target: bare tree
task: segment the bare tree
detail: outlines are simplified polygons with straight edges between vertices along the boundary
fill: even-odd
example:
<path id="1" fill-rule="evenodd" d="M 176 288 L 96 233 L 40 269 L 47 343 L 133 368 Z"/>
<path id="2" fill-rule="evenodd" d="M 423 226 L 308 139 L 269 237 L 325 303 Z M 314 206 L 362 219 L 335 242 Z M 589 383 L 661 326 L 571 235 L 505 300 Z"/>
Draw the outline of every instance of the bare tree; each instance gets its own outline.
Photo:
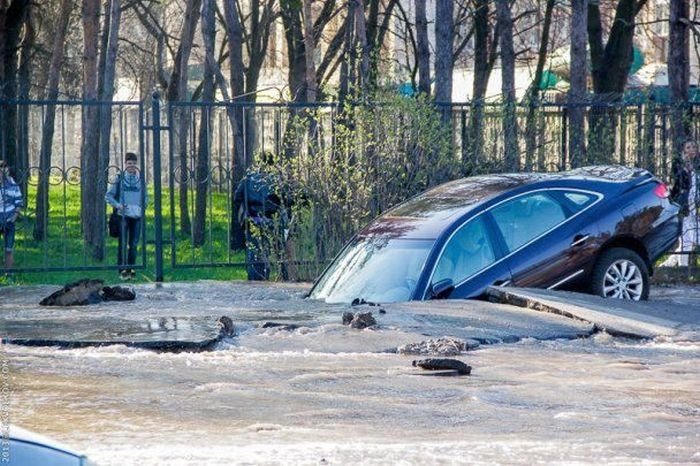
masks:
<path id="1" fill-rule="evenodd" d="M 233 2 L 224 2 L 227 43 L 229 50 L 231 93 L 236 96 L 245 94 L 245 79 L 243 53 L 243 39 L 244 33 L 238 4 Z M 234 167 L 239 168 L 233 171 L 233 182 L 231 186 L 231 195 L 232 199 L 237 185 L 244 176 L 243 171 L 247 169 L 253 161 L 249 159 L 246 149 L 244 135 L 245 128 L 244 124 L 245 112 L 241 106 L 227 108 L 233 117 L 232 127 L 234 142 Z M 245 247 L 244 229 L 238 227 L 235 213 L 232 208 L 230 220 L 230 249 L 240 249 Z"/>
<path id="2" fill-rule="evenodd" d="M 95 201 L 100 197 L 95 180 L 100 176 L 97 160 L 97 156 L 99 148 L 99 133 L 97 129 L 99 110 L 96 104 L 98 97 L 98 47 L 100 0 L 83 0 L 82 9 L 83 39 L 83 99 L 90 103 L 82 108 L 81 168 L 81 214 L 84 238 L 88 246 L 92 247 L 100 241 L 96 230 L 95 219 L 96 214 Z"/>
<path id="3" fill-rule="evenodd" d="M 501 49 L 502 85 L 502 96 L 504 108 L 503 124 L 504 140 L 504 160 L 506 169 L 515 171 L 519 169 L 519 153 L 517 135 L 517 130 L 515 90 L 515 54 L 513 44 L 513 24 L 510 7 L 509 0 L 497 0 L 497 12 L 500 29 L 499 41 Z"/>
<path id="4" fill-rule="evenodd" d="M 607 43 L 603 43 L 603 28 L 601 18 L 600 5 L 599 1 L 589 1 L 588 7 L 587 25 L 591 59 L 594 94 L 594 105 L 590 113 L 588 152 L 598 162 L 611 162 L 615 151 L 616 129 L 616 112 L 608 106 L 621 99 L 628 76 L 633 55 L 633 41 L 636 16 L 648 0 L 620 0 L 617 4 L 614 20 L 608 36 Z"/>
<path id="5" fill-rule="evenodd" d="M 533 80 L 527 92 L 526 98 L 526 102 L 528 106 L 528 111 L 526 119 L 526 153 L 525 170 L 532 170 L 534 163 L 534 157 L 537 147 L 537 133 L 536 110 L 539 106 L 540 102 L 540 90 L 547 53 L 550 35 L 550 30 L 555 0 L 547 0 L 543 25 L 535 73 Z M 538 163 L 537 169 L 544 170 L 542 163 Z"/>
<path id="6" fill-rule="evenodd" d="M 187 97 L 188 63 L 192 48 L 197 24 L 200 18 L 201 0 L 187 0 L 185 8 L 180 41 L 174 60 L 173 69 L 168 84 L 166 96 L 168 102 L 175 102 L 183 100 Z M 191 120 L 191 111 L 185 107 L 179 106 L 173 109 L 173 127 L 175 134 L 172 142 L 179 161 L 179 192 L 180 232 L 189 234 L 191 230 L 191 224 L 188 206 L 188 184 L 189 179 L 188 158 L 188 146 L 187 142 Z"/>
<path id="7" fill-rule="evenodd" d="M 314 61 L 315 49 L 315 40 L 313 30 L 313 22 L 311 4 L 311 0 L 303 0 L 303 15 L 304 30 L 305 62 L 305 79 L 307 98 L 308 102 L 315 102 L 317 97 L 317 86 L 315 65 Z"/>
<path id="8" fill-rule="evenodd" d="M 354 44 L 356 34 L 355 31 L 355 19 L 356 0 L 348 0 L 344 31 L 345 35 L 343 57 L 340 70 L 338 96 L 338 101 L 342 109 L 342 107 L 350 91 L 350 84 L 354 81 L 354 77 L 356 58 L 356 50 Z"/>
<path id="9" fill-rule="evenodd" d="M 480 167 L 483 161 L 484 132 L 483 127 L 484 101 L 490 75 L 497 56 L 498 46 L 498 22 L 493 31 L 489 23 L 489 0 L 475 0 L 474 19 L 474 75 L 468 140 L 467 151 L 462 154 L 465 173 L 470 174 L 476 167 Z"/>
<path id="10" fill-rule="evenodd" d="M 429 96 L 431 91 L 430 78 L 430 54 L 426 13 L 426 0 L 415 0 L 416 18 L 416 39 L 417 45 L 416 56 L 416 60 L 418 67 L 419 80 L 418 91 L 423 94 Z"/>
<path id="11" fill-rule="evenodd" d="M 101 60 L 102 64 L 98 78 L 99 99 L 103 103 L 99 108 L 99 150 L 97 160 L 98 177 L 94 181 L 96 185 L 96 197 L 92 200 L 94 212 L 94 216 L 90 224 L 94 229 L 93 254 L 96 259 L 100 260 L 104 259 L 105 237 L 103 233 L 105 231 L 104 194 L 107 189 L 107 174 L 110 161 L 110 137 L 112 126 L 112 107 L 109 103 L 113 100 L 114 92 L 122 9 L 120 0 L 109 0 L 107 4 L 109 8 L 104 27 L 103 40 L 104 47 L 101 52 Z"/>
<path id="12" fill-rule="evenodd" d="M 435 62 L 435 100 L 438 102 L 452 102 L 452 96 L 453 55 L 454 27 L 454 2 L 451 0 L 436 0 L 435 21 L 435 33 L 436 37 L 435 42 L 436 49 Z M 447 121 L 451 116 L 451 112 L 442 112 L 443 120 Z"/>
<path id="13" fill-rule="evenodd" d="M 205 243 L 207 198 L 209 185 L 209 160 L 211 144 L 211 107 L 204 105 L 201 110 L 201 114 L 194 179 L 195 185 L 195 206 L 192 230 L 192 241 L 194 246 L 201 246 Z M 217 66 L 214 59 L 215 27 L 214 0 L 202 0 L 202 7 L 201 31 L 205 49 L 205 61 L 202 93 L 201 97 L 204 103 L 210 103 L 214 102 L 215 89 L 214 80 Z"/>
<path id="14" fill-rule="evenodd" d="M 11 101 L 15 100 L 17 96 L 17 84 L 18 61 L 21 39 L 30 5 L 27 0 L 13 0 L 9 1 L 5 0 L 0 5 L 0 99 Z M 0 150 L 4 158 L 13 169 L 21 165 L 21 161 L 17 159 L 17 106 L 12 103 L 4 103 L 2 107 L 3 120 L 0 129 Z"/>
<path id="15" fill-rule="evenodd" d="M 370 77 L 369 42 L 368 44 L 364 0 L 355 0 L 357 3 L 355 9 L 355 21 L 356 35 L 360 52 L 360 67 L 358 75 L 358 86 L 361 96 L 367 96 Z"/>
<path id="16" fill-rule="evenodd" d="M 56 105 L 50 102 L 45 111 L 42 129 L 42 136 L 39 160 L 40 165 L 36 201 L 36 220 L 34 226 L 33 236 L 35 240 L 44 240 L 46 236 L 46 229 L 48 221 L 49 199 L 48 193 L 49 189 L 49 174 L 51 163 L 55 121 Z M 61 0 L 59 14 L 53 35 L 54 39 L 48 76 L 48 88 L 47 99 L 54 102 L 58 97 L 60 70 L 63 62 L 65 39 L 72 8 L 72 0 Z"/>
<path id="17" fill-rule="evenodd" d="M 24 31 L 21 46 L 18 71 L 18 97 L 20 101 L 29 100 L 33 81 L 34 67 L 34 57 L 37 48 L 36 41 L 36 15 L 37 5 L 30 2 L 25 16 Z M 29 106 L 23 105 L 18 108 L 17 127 L 17 140 L 16 171 L 28 174 L 29 162 Z M 23 176 L 18 181 L 22 186 L 23 192 L 27 192 L 29 176 Z"/>
<path id="18" fill-rule="evenodd" d="M 572 0 L 571 29 L 570 74 L 570 88 L 568 96 L 569 102 L 569 151 L 571 167 L 580 167 L 585 159 L 585 109 L 584 104 L 586 100 L 587 82 L 587 58 L 586 37 L 588 0 Z"/>
<path id="19" fill-rule="evenodd" d="M 667 66 L 672 107 L 671 112 L 671 126 L 672 146 L 675 154 L 680 154 L 689 129 L 690 115 L 687 107 L 689 78 L 689 11 L 689 4 L 687 0 L 671 0 L 670 5 L 668 62 Z"/>

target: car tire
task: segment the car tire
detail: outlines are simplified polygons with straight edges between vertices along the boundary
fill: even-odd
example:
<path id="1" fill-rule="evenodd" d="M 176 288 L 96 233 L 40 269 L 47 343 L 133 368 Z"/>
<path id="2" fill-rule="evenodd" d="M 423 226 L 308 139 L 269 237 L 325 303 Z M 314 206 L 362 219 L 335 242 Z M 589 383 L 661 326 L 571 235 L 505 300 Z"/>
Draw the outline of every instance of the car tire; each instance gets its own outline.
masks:
<path id="1" fill-rule="evenodd" d="M 639 255 L 633 251 L 625 248 L 612 248 L 602 253 L 595 265 L 592 272 L 591 289 L 592 293 L 603 297 L 636 300 L 647 300 L 649 295 L 649 274 L 648 267 Z"/>

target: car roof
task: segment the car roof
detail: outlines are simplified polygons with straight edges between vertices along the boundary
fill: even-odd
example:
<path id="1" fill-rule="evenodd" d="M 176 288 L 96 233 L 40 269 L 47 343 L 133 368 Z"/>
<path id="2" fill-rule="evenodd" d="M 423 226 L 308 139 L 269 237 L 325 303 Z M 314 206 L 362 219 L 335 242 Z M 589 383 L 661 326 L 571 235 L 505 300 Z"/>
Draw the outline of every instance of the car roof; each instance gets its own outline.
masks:
<path id="1" fill-rule="evenodd" d="M 611 165 L 596 165 L 558 173 L 518 173 L 475 176 L 456 180 L 443 184 L 417 195 L 392 209 L 378 218 L 359 233 L 360 238 L 379 235 L 396 238 L 418 238 L 433 239 L 438 237 L 442 231 L 465 214 L 486 202 L 504 193 L 524 186 L 542 183 L 542 187 L 568 186 L 573 188 L 589 186 L 593 188 L 605 185 L 622 187 L 631 182 L 645 177 L 652 178 L 651 174 L 645 170 Z M 547 183 L 559 181 L 563 183 Z"/>
<path id="2" fill-rule="evenodd" d="M 69 447 L 55 440 L 12 424 L 10 427 L 10 438 L 17 441 L 41 445 L 45 447 L 78 457 L 83 457 L 84 455 Z"/>

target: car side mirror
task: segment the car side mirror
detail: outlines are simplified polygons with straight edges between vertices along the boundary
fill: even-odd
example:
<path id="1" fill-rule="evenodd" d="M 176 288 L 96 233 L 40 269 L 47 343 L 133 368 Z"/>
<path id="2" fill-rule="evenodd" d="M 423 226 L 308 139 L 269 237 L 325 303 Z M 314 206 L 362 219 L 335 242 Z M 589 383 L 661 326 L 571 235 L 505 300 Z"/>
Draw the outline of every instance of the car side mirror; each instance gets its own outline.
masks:
<path id="1" fill-rule="evenodd" d="M 431 293 L 430 299 L 444 299 L 448 298 L 451 293 L 455 288 L 454 284 L 452 279 L 447 278 L 437 282 L 432 285 L 430 289 Z"/>

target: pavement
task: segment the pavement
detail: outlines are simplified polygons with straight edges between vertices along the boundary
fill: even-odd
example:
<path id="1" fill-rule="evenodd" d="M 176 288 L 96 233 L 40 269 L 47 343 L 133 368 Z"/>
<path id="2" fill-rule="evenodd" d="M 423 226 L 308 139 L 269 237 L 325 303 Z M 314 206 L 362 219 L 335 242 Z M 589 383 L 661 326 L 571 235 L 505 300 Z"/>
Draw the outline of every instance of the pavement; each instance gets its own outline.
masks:
<path id="1" fill-rule="evenodd" d="M 655 287 L 649 302 L 612 300 L 576 293 L 535 289 L 491 288 L 488 294 L 492 302 L 472 300 L 453 300 L 395 303 L 379 306 L 332 305 L 302 298 L 309 284 L 267 284 L 244 282 L 201 281 L 193 283 L 135 284 L 136 300 L 128 303 L 103 303 L 87 306 L 61 308 L 38 306 L 38 302 L 56 287 L 0 287 L 0 337 L 6 343 L 66 347 L 100 346 L 118 344 L 162 351 L 197 351 L 210 349 L 223 340 L 253 348 L 266 344 L 261 337 L 280 330 L 289 331 L 305 338 L 290 339 L 290 344 L 314 351 L 336 352 L 357 351 L 358 331 L 342 324 L 343 312 L 371 312 L 379 324 L 371 331 L 362 333 L 360 350 L 370 352 L 395 351 L 398 347 L 447 336 L 481 344 L 513 342 L 526 338 L 545 340 L 581 338 L 602 330 L 616 336 L 640 338 L 677 337 L 700 340 L 700 287 Z M 235 338 L 218 322 L 222 315 L 229 317 L 235 326 Z"/>
<path id="2" fill-rule="evenodd" d="M 655 338 L 661 336 L 691 335 L 700 331 L 700 287 L 689 287 L 655 288 L 654 293 L 648 301 L 636 302 L 626 300 L 608 299 L 581 293 L 523 288 L 490 287 L 487 292 L 489 299 L 498 302 L 565 316 L 594 324 L 597 329 L 618 336 L 641 338 Z"/>

